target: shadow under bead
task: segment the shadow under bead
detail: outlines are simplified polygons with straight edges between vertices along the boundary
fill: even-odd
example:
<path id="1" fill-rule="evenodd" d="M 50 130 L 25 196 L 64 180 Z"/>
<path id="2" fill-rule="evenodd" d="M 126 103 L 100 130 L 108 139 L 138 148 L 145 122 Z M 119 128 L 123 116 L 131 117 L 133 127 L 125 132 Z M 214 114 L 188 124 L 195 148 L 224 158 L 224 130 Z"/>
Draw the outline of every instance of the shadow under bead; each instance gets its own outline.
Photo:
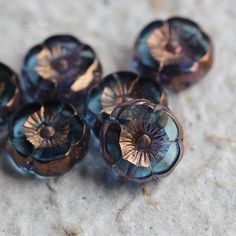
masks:
<path id="1" fill-rule="evenodd" d="M 20 101 L 20 91 L 18 77 L 15 72 L 13 72 L 10 68 L 5 65 L 1 63 L 0 64 L 0 121 L 1 135 L 1 139 L 5 137 L 7 132 L 6 130 L 7 130 L 6 126 L 11 117 L 13 113 L 16 109 Z"/>
<path id="2" fill-rule="evenodd" d="M 145 75 L 155 79 L 157 76 L 163 86 L 171 90 L 179 91 L 188 87 L 194 84 L 202 78 L 210 69 L 213 63 L 213 47 L 212 42 L 208 35 L 202 31 L 202 29 L 194 22 L 188 19 L 178 17 L 174 17 L 164 21 L 155 21 L 147 25 L 140 33 L 135 43 L 134 52 L 133 66 L 141 75 Z"/>
<path id="3" fill-rule="evenodd" d="M 105 120 L 107 119 L 117 105 L 121 104 L 124 102 L 130 101 L 134 99 L 141 98 L 147 99 L 157 104 L 167 105 L 167 98 L 165 93 L 162 89 L 158 82 L 154 81 L 144 77 L 141 77 L 136 74 L 132 72 L 124 71 L 113 73 L 107 76 L 95 87 L 89 92 L 85 109 L 85 118 L 87 122 L 93 130 L 96 136 L 99 136 L 100 129 Z"/>
<path id="4" fill-rule="evenodd" d="M 161 105 L 157 105 L 147 100 L 142 99 L 138 99 L 121 104 L 114 109 L 110 117 L 104 124 L 101 131 L 101 144 L 103 157 L 112 167 L 117 174 L 133 182 L 142 183 L 146 182 L 166 176 L 172 171 L 182 158 L 183 152 L 183 131 L 181 126 L 172 112 L 166 107 Z"/>
<path id="5" fill-rule="evenodd" d="M 22 73 L 21 82 L 26 97 L 28 101 L 42 101 L 50 99 L 56 99 L 71 103 L 75 105 L 78 105 L 83 103 L 89 89 L 100 81 L 102 70 L 100 62 L 94 50 L 90 46 L 83 43 L 69 35 L 56 35 L 47 39 L 41 44 L 37 45 L 30 50 L 25 57 Z"/>
<path id="6" fill-rule="evenodd" d="M 87 152 L 89 139 L 89 130 L 87 126 L 80 116 L 75 111 L 73 107 L 67 104 L 56 101 L 50 101 L 42 104 L 38 103 L 29 104 L 22 108 L 13 118 L 12 122 L 9 127 L 9 131 L 8 150 L 12 158 L 18 167 L 31 171 L 43 176 L 55 176 L 63 174 L 68 171 L 80 160 L 84 157 Z"/>

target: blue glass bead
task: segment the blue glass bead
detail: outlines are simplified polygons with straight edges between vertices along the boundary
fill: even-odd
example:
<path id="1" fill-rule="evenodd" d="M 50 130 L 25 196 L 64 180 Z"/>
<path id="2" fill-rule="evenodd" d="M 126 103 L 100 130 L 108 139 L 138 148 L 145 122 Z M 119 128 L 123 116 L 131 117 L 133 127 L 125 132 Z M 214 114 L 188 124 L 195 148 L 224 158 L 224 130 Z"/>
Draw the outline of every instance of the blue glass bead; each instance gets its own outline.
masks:
<path id="1" fill-rule="evenodd" d="M 165 21 L 155 21 L 149 24 L 142 30 L 137 39 L 135 44 L 133 66 L 141 74 L 159 80 L 162 85 L 167 88 L 175 91 L 179 91 L 190 86 L 200 80 L 211 68 L 213 61 L 213 45 L 208 35 L 202 31 L 202 30 L 197 24 L 190 20 L 184 18 L 174 17 L 176 18 L 171 18 Z"/>
<path id="2" fill-rule="evenodd" d="M 15 110 L 19 102 L 20 98 L 20 92 L 18 80 L 18 77 L 15 72 L 13 72 L 10 68 L 5 65 L 1 63 L 0 64 L 0 126 L 2 126 L 6 124 L 12 114 Z"/>
<path id="3" fill-rule="evenodd" d="M 98 86 L 94 87 L 89 93 L 87 100 L 86 108 L 85 113 L 85 118 L 87 122 L 94 131 L 94 132 L 98 137 L 101 126 L 116 106 L 124 102 L 139 98 L 144 98 L 149 100 L 157 104 L 167 105 L 167 98 L 159 83 L 153 80 L 148 79 L 144 77 L 140 77 L 136 74 L 132 72 L 124 71 L 113 73 L 107 76 L 100 82 Z"/>
<path id="4" fill-rule="evenodd" d="M 29 51 L 25 57 L 22 72 L 21 84 L 27 100 L 30 101 L 42 101 L 52 99 L 56 99 L 71 103 L 75 105 L 82 104 L 86 96 L 88 90 L 100 81 L 102 71 L 100 62 L 96 54 L 92 48 L 73 37 L 68 35 L 56 35 L 47 39 L 41 44 L 35 46 Z"/>
<path id="5" fill-rule="evenodd" d="M 87 126 L 79 115 L 75 111 L 73 107 L 67 104 L 56 101 L 49 101 L 42 104 L 40 103 L 32 103 L 25 106 L 14 116 L 9 128 L 10 134 L 9 136 L 8 147 L 9 152 L 12 158 L 18 166 L 26 170 L 32 171 L 40 175 L 47 176 L 61 175 L 71 169 L 87 152 L 89 136 L 89 131 Z"/>
<path id="6" fill-rule="evenodd" d="M 174 168 L 181 159 L 183 154 L 183 132 L 180 124 L 172 112 L 166 107 L 161 105 L 157 105 L 147 100 L 141 99 L 126 102 L 116 107 L 104 124 L 101 131 L 101 144 L 103 157 L 111 165 L 117 174 L 127 179 L 135 182 L 142 183 L 168 175 Z"/>

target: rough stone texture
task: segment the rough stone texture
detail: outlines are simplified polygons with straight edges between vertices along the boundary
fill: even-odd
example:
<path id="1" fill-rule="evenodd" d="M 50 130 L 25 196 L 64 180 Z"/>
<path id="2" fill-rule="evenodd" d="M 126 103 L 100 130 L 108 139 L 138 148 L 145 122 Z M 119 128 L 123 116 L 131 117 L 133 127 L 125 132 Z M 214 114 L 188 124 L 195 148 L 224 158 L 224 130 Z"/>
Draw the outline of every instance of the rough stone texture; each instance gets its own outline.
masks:
<path id="1" fill-rule="evenodd" d="M 236 110 L 234 106 L 236 97 L 235 34 L 236 8 L 235 1 L 166 0 L 158 1 L 125 0 L 115 1 L 108 0 L 98 1 L 86 0 L 82 1 L 14 0 L 8 1 L 0 0 L 0 32 L 0 60 L 19 72 L 24 54 L 32 46 L 52 34 L 59 33 L 71 33 L 92 45 L 96 50 L 102 61 L 105 74 L 118 70 L 129 68 L 132 45 L 137 34 L 145 24 L 156 18 L 166 18 L 173 15 L 190 17 L 199 23 L 212 36 L 215 46 L 215 64 L 210 73 L 199 83 L 190 89 L 175 95 L 171 95 L 170 102 L 172 108 L 183 124 L 185 132 L 185 154 L 181 163 L 168 178 L 141 186 L 126 183 L 114 177 L 98 153 L 97 144 L 92 140 L 90 145 L 94 147 L 84 161 L 66 175 L 55 179 L 41 179 L 30 176 L 25 176 L 14 171 L 5 154 L 1 154 L 0 171 L 0 235 L 34 236 L 49 235 L 138 235 L 215 235 L 236 235 L 236 161 L 235 157 L 236 147 Z"/>

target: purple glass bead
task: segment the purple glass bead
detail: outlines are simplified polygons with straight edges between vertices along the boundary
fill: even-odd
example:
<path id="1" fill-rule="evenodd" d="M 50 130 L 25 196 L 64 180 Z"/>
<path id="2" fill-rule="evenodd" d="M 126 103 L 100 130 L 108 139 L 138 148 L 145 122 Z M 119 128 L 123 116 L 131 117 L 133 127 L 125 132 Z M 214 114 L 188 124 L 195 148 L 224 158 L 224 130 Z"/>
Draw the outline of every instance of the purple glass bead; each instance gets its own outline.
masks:
<path id="1" fill-rule="evenodd" d="M 50 99 L 56 99 L 71 103 L 75 105 L 81 104 L 86 96 L 88 89 L 98 83 L 101 77 L 102 70 L 100 62 L 92 48 L 73 37 L 68 35 L 56 35 L 47 39 L 41 44 L 37 45 L 30 50 L 25 57 L 22 73 L 21 83 L 26 97 L 28 101 L 42 101 Z"/>
<path id="2" fill-rule="evenodd" d="M 137 39 L 135 44 L 133 65 L 136 70 L 142 75 L 158 79 L 163 86 L 174 91 L 179 91 L 190 86 L 198 81 L 210 70 L 213 62 L 213 46 L 211 41 L 207 34 L 203 32 L 199 26 L 191 20 L 183 18 L 175 17 L 176 18 L 171 18 L 165 21 L 155 21 L 149 24 L 142 30 Z"/>

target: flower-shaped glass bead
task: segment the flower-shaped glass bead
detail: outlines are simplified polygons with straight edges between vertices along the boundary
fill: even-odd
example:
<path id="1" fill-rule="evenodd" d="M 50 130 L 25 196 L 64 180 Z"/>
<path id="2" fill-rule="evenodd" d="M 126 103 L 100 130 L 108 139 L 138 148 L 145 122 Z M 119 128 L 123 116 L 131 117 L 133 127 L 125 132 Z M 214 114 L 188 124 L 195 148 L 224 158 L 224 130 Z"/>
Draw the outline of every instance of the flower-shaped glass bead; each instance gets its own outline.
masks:
<path id="1" fill-rule="evenodd" d="M 76 105 L 81 103 L 86 96 L 88 89 L 100 81 L 101 73 L 101 65 L 93 49 L 89 46 L 68 35 L 56 35 L 58 36 L 53 36 L 47 39 L 41 44 L 34 47 L 27 53 L 22 70 L 22 76 L 21 81 L 26 97 L 30 101 L 41 101 L 51 99 L 59 99 Z"/>
<path id="2" fill-rule="evenodd" d="M 0 126 L 5 125 L 9 119 L 9 116 L 12 115 L 18 104 L 20 99 L 20 93 L 17 75 L 8 67 L 0 62 Z"/>
<path id="3" fill-rule="evenodd" d="M 110 117 L 104 124 L 101 131 L 101 143 L 103 156 L 108 163 L 112 165 L 113 169 L 121 176 L 135 182 L 142 183 L 165 176 L 170 173 L 180 160 L 181 160 L 183 152 L 183 132 L 181 126 L 171 111 L 167 108 L 161 105 L 156 105 L 147 100 L 140 99 L 124 103 L 116 107 L 113 111 Z"/>
<path id="4" fill-rule="evenodd" d="M 187 19 L 181 18 L 171 18 L 165 21 L 155 21 L 149 24 L 142 30 L 135 43 L 134 58 L 133 64 L 136 70 L 145 75 L 151 77 L 159 76 L 161 84 L 167 88 L 176 91 L 181 90 L 195 83 L 207 73 L 211 67 L 213 62 L 213 46 L 210 39 L 197 24 Z"/>
<path id="5" fill-rule="evenodd" d="M 28 104 L 23 108 L 14 116 L 9 128 L 10 137 L 8 143 L 8 150 L 12 158 L 18 166 L 24 169 L 32 171 L 43 176 L 53 176 L 63 174 L 72 168 L 74 164 L 82 158 L 86 154 L 88 145 L 89 135 L 89 131 L 87 126 L 84 122 L 71 106 L 57 101 L 50 101 L 42 104 L 36 103 Z"/>
<path id="6" fill-rule="evenodd" d="M 148 79 L 144 77 L 140 77 L 136 74 L 132 72 L 124 71 L 113 73 L 107 76 L 101 81 L 99 85 L 93 88 L 88 95 L 85 113 L 85 116 L 88 123 L 93 129 L 95 133 L 98 137 L 101 126 L 106 119 L 111 113 L 116 106 L 124 102 L 129 101 L 135 99 L 142 98 L 147 99 L 157 104 L 167 105 L 167 98 L 159 83 L 153 80 Z"/>

